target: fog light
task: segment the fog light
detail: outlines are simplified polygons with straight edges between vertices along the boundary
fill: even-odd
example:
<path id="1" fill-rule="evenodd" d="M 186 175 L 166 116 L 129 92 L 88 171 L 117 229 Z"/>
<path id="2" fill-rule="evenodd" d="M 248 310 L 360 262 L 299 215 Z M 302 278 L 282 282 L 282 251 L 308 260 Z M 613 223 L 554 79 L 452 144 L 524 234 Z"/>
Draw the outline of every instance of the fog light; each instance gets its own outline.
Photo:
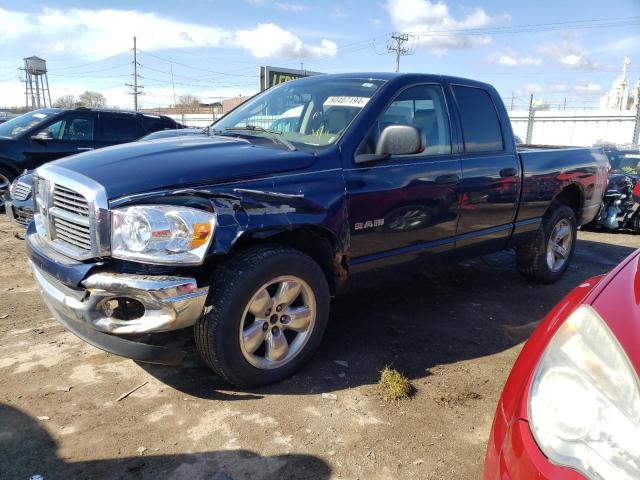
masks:
<path id="1" fill-rule="evenodd" d="M 138 300 L 126 297 L 118 297 L 105 301 L 102 306 L 102 309 L 106 317 L 118 320 L 134 320 L 142 317 L 145 312 L 145 306 Z"/>

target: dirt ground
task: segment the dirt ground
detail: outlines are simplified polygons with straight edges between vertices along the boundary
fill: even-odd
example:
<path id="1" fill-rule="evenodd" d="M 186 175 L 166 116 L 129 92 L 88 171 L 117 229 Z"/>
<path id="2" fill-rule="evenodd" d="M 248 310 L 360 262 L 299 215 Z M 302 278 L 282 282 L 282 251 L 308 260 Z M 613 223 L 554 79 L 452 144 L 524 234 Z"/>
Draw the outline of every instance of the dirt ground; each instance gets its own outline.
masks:
<path id="1" fill-rule="evenodd" d="M 544 314 L 565 294 L 587 277 L 606 272 L 640 245 L 640 235 L 580 232 L 575 260 L 563 281 L 551 286 L 530 285 L 515 271 L 513 254 L 503 253 L 335 299 L 325 340 L 312 362 L 293 378 L 276 385 L 252 391 L 236 391 L 207 370 L 193 354 L 180 368 L 149 366 L 107 354 L 80 341 L 57 324 L 46 309 L 26 266 L 23 241 L 15 236 L 20 232 L 3 217 L 0 221 L 0 479 L 26 479 L 39 473 L 45 480 L 76 478 L 212 479 L 478 479 L 481 474 L 485 447 L 498 395 L 523 342 Z M 389 363 L 412 379 L 417 391 L 412 399 L 393 404 L 384 403 L 376 388 L 379 371 Z M 122 401 L 116 401 L 122 394 L 141 384 L 145 385 Z"/>

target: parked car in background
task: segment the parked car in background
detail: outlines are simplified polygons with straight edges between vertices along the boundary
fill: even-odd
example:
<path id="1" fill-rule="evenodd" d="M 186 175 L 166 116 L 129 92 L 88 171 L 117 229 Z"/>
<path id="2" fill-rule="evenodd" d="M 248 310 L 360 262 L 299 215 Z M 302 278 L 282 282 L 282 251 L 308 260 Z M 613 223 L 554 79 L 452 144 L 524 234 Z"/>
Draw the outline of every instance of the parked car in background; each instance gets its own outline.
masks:
<path id="1" fill-rule="evenodd" d="M 624 145 L 618 146 L 604 143 L 603 149 L 609 160 L 611 166 L 608 177 L 608 184 L 599 213 L 594 219 L 591 226 L 611 231 L 622 229 L 636 231 L 640 231 L 640 178 L 640 149 L 635 145 Z"/>
<path id="2" fill-rule="evenodd" d="M 558 280 L 569 266 L 575 249 L 577 227 L 590 221 L 599 209 L 609 164 L 600 148 L 516 149 L 506 109 L 493 86 L 471 80 L 435 75 L 370 73 L 315 76 L 283 83 L 258 94 L 213 124 L 207 134 L 128 144 L 78 155 L 39 167 L 34 174 L 35 216 L 27 231 L 27 251 L 35 277 L 54 316 L 69 330 L 99 348 L 144 362 L 179 364 L 186 352 L 150 344 L 136 334 L 157 334 L 191 326 L 202 359 L 228 382 L 245 387 L 271 383 L 290 376 L 308 360 L 319 345 L 328 319 L 330 296 L 375 277 L 378 271 L 394 267 L 422 271 L 437 262 L 450 262 L 515 247 L 518 270 L 529 280 L 548 283 Z M 300 106 L 298 121 L 287 121 L 287 131 L 272 131 L 273 119 Z"/>
<path id="3" fill-rule="evenodd" d="M 5 211 L 10 220 L 17 225 L 21 227 L 26 228 L 33 219 L 34 210 L 33 209 L 32 186 L 33 179 L 32 172 L 25 172 L 14 180 L 4 196 Z"/>
<path id="4" fill-rule="evenodd" d="M 529 339 L 512 369 L 498 404 L 488 445 L 484 470 L 484 480 L 535 479 L 607 479 L 636 480 L 640 478 L 640 342 L 640 250 L 634 253 L 607 275 L 592 278 L 579 285 L 548 314 Z"/>
<path id="5" fill-rule="evenodd" d="M 197 135 L 206 135 L 207 128 L 200 128 L 186 127 L 187 128 L 161 130 L 151 133 L 142 137 L 137 141 L 146 141 L 155 140 L 174 137 L 180 136 Z"/>
<path id="6" fill-rule="evenodd" d="M 26 228 L 33 218 L 33 202 L 31 194 L 32 186 L 32 171 L 26 171 L 22 175 L 16 178 L 4 195 L 5 209 L 6 213 L 12 222 L 24 228 Z M 206 129 L 198 128 L 182 128 L 176 129 L 160 130 L 146 135 L 137 141 L 148 141 L 174 137 L 178 136 L 199 135 L 206 135 Z"/>
<path id="7" fill-rule="evenodd" d="M 13 180 L 26 169 L 31 170 L 46 163 L 63 157 L 112 145 L 133 141 L 149 133 L 160 130 L 184 128 L 181 124 L 168 117 L 131 112 L 100 109 L 57 109 L 52 108 L 32 111 L 0 124 L 0 201 Z"/>

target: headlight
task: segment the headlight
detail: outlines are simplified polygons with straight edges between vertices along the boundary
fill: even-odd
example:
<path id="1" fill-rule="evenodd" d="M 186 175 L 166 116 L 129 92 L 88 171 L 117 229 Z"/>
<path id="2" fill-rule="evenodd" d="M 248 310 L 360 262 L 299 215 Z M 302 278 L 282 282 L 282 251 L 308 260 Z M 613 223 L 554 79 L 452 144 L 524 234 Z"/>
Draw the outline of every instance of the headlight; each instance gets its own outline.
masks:
<path id="1" fill-rule="evenodd" d="M 215 214 L 188 207 L 157 205 L 145 205 L 112 210 L 111 248 L 112 256 L 116 258 L 159 264 L 185 264 L 196 265 L 201 264 L 214 233 L 216 221 Z"/>
<path id="2" fill-rule="evenodd" d="M 638 377 L 623 350 L 605 323 L 591 307 L 583 306 L 572 313 L 555 334 L 544 353 L 535 373 L 529 397 L 529 417 L 531 430 L 541 451 L 554 463 L 575 469 L 590 479 L 640 479 L 640 390 Z"/>
<path id="3" fill-rule="evenodd" d="M 37 232 L 42 238 L 46 238 L 48 234 L 46 223 L 46 219 L 48 214 L 47 209 L 48 202 L 46 197 L 49 195 L 50 185 L 48 181 L 33 175 L 33 186 L 34 208 L 34 220 Z"/>

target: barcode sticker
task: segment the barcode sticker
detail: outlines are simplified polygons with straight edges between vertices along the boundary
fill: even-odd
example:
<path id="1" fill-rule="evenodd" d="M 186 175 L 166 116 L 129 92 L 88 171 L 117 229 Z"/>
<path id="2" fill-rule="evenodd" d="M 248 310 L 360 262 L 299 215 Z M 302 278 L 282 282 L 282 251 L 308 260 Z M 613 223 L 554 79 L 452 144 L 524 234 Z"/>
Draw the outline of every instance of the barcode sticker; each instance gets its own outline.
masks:
<path id="1" fill-rule="evenodd" d="M 341 96 L 329 96 L 322 105 L 326 106 L 341 106 L 363 108 L 369 100 L 368 96 L 367 97 Z"/>

